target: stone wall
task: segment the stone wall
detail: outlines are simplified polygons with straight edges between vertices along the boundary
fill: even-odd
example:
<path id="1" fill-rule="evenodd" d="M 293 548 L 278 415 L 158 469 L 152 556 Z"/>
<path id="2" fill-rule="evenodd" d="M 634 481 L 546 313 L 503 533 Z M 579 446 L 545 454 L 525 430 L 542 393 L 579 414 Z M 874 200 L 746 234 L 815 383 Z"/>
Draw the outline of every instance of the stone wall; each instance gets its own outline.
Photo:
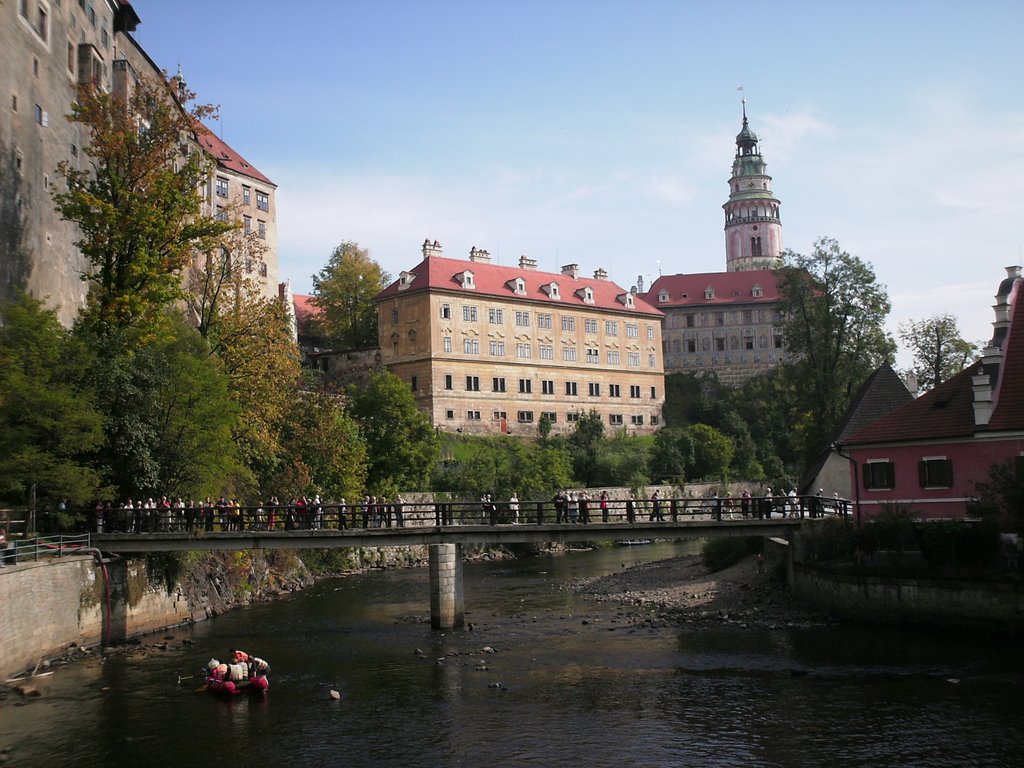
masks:
<path id="1" fill-rule="evenodd" d="M 1014 584 L 888 578 L 839 575 L 810 565 L 795 563 L 792 567 L 791 584 L 796 595 L 801 599 L 846 618 L 879 623 L 900 623 L 1018 631 L 1024 630 L 1024 585 Z"/>

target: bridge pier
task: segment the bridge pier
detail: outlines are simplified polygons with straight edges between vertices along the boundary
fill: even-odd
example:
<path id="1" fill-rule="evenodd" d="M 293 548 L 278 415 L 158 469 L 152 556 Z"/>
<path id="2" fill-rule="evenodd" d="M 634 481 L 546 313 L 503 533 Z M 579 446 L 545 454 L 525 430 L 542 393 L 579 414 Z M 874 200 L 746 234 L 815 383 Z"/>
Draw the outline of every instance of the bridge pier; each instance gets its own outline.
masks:
<path id="1" fill-rule="evenodd" d="M 434 629 L 449 629 L 461 627 L 464 622 L 463 570 L 462 563 L 462 544 L 429 544 L 429 568 L 431 619 L 431 624 Z"/>

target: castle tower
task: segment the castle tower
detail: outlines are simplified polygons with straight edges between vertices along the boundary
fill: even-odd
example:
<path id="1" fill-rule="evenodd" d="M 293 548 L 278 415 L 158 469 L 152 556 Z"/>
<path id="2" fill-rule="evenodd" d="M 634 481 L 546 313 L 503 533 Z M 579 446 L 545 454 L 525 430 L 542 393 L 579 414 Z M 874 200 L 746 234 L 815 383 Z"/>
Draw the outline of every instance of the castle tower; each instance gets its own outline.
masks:
<path id="1" fill-rule="evenodd" d="M 729 200 L 722 206 L 725 212 L 726 266 L 727 271 L 775 268 L 781 264 L 782 238 L 779 211 L 780 202 L 772 195 L 771 176 L 766 174 L 766 165 L 760 153 L 756 134 L 749 129 L 744 98 L 742 131 L 736 137 L 737 151 L 733 162 Z"/>

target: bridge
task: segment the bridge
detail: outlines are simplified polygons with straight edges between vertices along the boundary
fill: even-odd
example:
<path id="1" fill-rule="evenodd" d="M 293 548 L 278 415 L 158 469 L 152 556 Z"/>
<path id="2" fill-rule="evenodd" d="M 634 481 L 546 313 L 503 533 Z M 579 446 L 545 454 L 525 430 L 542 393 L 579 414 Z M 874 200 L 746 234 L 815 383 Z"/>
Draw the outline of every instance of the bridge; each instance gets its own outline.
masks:
<path id="1" fill-rule="evenodd" d="M 615 501 L 602 508 L 598 500 L 572 505 L 542 501 L 517 503 L 499 502 L 376 503 L 349 505 L 287 505 L 275 507 L 239 507 L 229 504 L 206 507 L 96 510 L 94 524 L 96 530 L 87 545 L 105 553 L 132 555 L 162 552 L 279 549 L 328 549 L 427 545 L 429 556 L 432 626 L 451 629 L 463 624 L 462 548 L 467 545 L 535 544 L 721 537 L 785 536 L 802 525 L 804 518 L 848 514 L 848 502 L 838 500 L 828 507 L 821 498 L 779 499 L 753 499 L 741 506 L 722 499 L 664 500 L 656 510 L 650 500 Z"/>

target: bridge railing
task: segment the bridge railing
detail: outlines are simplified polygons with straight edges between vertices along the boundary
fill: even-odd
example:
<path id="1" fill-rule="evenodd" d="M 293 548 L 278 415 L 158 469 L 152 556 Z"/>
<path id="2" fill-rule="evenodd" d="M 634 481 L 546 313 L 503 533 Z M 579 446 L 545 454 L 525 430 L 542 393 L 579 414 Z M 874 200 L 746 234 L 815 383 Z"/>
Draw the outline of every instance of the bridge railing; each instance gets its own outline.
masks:
<path id="1" fill-rule="evenodd" d="M 91 547 L 90 534 L 81 534 L 61 535 L 30 538 L 7 542 L 5 546 L 0 546 L 0 565 L 12 565 L 29 561 L 37 561 L 44 558 L 49 558 L 83 554 Z"/>
<path id="2" fill-rule="evenodd" d="M 95 521 L 94 529 L 101 533 L 133 533 L 251 531 L 331 530 L 472 525 L 633 523 L 654 522 L 676 522 L 688 519 L 719 520 L 757 519 L 792 517 L 809 518 L 850 514 L 851 505 L 848 500 L 815 496 L 782 497 L 716 498 L 609 499 L 603 505 L 600 499 L 577 500 L 475 501 L 384 502 L 380 503 L 239 506 L 223 505 L 171 508 L 121 509 L 105 510 Z"/>

